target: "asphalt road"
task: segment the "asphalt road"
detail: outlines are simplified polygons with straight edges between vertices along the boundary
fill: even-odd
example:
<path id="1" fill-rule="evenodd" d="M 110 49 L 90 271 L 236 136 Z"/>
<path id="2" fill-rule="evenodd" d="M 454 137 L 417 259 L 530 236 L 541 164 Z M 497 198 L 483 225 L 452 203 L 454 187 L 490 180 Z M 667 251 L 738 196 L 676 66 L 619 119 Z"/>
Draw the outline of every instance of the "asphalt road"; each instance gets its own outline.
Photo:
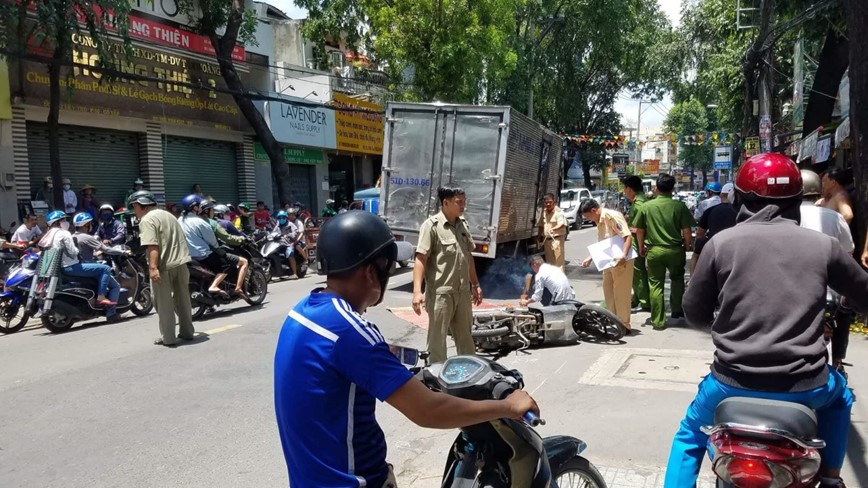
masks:
<path id="1" fill-rule="evenodd" d="M 290 307 L 312 289 L 323 284 L 321 277 L 311 276 L 299 281 L 273 282 L 263 307 L 233 306 L 196 323 L 199 340 L 173 350 L 151 345 L 158 332 L 155 315 L 108 326 L 99 323 L 56 336 L 36 327 L 0 338 L 0 487 L 286 487 L 286 470 L 274 421 L 272 385 L 272 359 L 278 331 Z M 585 456 L 599 467 L 612 488 L 659 486 L 673 433 L 712 356 L 708 333 L 675 326 L 659 333 L 647 327 L 618 345 L 583 343 L 567 347 L 537 349 L 510 355 L 501 362 L 521 370 L 548 423 L 539 429 L 543 435 L 570 434 L 589 444 Z M 436 431 L 416 427 L 385 403 L 378 410 L 401 486 L 435 487 L 455 431 Z M 391 342 L 422 348 L 426 331 L 398 318 L 387 309 L 410 305 L 410 269 L 404 269 L 391 280 L 386 302 L 368 314 Z M 846 474 L 847 486 L 868 487 L 866 454 L 868 407 L 859 401 L 854 408 Z M 521 274 L 517 263 L 496 264 L 485 281 L 487 296 L 514 302 Z M 850 378 L 857 395 L 868 386 L 868 343 L 863 335 L 851 338 Z M 602 300 L 600 274 L 570 266 L 568 271 L 581 300 Z M 585 247 L 596 239 L 594 228 L 572 233 L 567 245 L 567 259 L 578 263 L 585 255 Z M 647 313 L 633 322 L 643 323 Z"/>

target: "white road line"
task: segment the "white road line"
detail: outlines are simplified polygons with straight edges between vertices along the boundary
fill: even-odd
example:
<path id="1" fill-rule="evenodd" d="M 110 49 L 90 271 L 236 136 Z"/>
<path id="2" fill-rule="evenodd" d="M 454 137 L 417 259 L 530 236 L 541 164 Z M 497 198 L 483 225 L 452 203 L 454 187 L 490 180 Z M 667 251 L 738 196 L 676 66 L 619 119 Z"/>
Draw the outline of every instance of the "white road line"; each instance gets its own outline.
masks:
<path id="1" fill-rule="evenodd" d="M 204 332 L 205 334 L 212 335 L 230 330 L 242 327 L 246 324 L 230 324 L 205 331 Z"/>

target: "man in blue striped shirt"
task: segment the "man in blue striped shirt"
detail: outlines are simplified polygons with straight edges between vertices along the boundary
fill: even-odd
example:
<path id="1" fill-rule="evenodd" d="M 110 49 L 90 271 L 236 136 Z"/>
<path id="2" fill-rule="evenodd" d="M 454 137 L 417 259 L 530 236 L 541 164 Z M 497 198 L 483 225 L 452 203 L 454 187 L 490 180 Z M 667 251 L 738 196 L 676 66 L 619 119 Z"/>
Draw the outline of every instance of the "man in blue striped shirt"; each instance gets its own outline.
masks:
<path id="1" fill-rule="evenodd" d="M 519 418 L 527 411 L 539 412 L 536 404 L 527 393 L 519 390 L 503 400 L 470 401 L 430 391 L 407 370 L 391 352 L 377 327 L 362 317 L 367 308 L 381 303 L 387 285 L 390 269 L 398 251 L 389 229 L 378 216 L 364 211 L 349 211 L 333 218 L 322 228 L 318 241 L 318 260 L 327 277 L 327 288 L 315 290 L 292 309 L 282 327 L 275 354 L 275 404 L 278 427 L 289 473 L 290 486 L 295 488 L 396 487 L 396 482 L 386 459 L 387 452 L 384 434 L 375 417 L 376 400 L 386 401 L 421 427 L 451 429 L 501 418 Z"/>

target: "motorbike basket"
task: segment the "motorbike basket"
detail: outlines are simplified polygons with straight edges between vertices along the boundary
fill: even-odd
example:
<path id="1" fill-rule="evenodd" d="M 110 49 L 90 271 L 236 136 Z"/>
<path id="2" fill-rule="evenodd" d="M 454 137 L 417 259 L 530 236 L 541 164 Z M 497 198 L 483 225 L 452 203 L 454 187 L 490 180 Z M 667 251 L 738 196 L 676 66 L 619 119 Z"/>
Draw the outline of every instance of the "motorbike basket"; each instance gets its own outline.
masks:
<path id="1" fill-rule="evenodd" d="M 62 263 L 62 249 L 50 249 L 43 252 L 39 264 L 39 269 L 38 274 L 40 278 L 59 277 Z"/>

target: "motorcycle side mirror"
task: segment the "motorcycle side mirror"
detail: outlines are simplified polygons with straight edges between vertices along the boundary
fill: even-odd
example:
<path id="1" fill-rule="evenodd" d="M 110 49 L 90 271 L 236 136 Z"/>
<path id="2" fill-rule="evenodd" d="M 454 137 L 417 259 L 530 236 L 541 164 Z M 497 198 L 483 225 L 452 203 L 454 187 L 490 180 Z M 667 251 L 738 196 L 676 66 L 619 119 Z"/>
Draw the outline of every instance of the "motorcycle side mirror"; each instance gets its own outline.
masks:
<path id="1" fill-rule="evenodd" d="M 415 367 L 418 363 L 422 354 L 419 350 L 412 348 L 389 344 L 388 346 L 391 353 L 397 357 L 402 364 L 409 367 Z"/>

